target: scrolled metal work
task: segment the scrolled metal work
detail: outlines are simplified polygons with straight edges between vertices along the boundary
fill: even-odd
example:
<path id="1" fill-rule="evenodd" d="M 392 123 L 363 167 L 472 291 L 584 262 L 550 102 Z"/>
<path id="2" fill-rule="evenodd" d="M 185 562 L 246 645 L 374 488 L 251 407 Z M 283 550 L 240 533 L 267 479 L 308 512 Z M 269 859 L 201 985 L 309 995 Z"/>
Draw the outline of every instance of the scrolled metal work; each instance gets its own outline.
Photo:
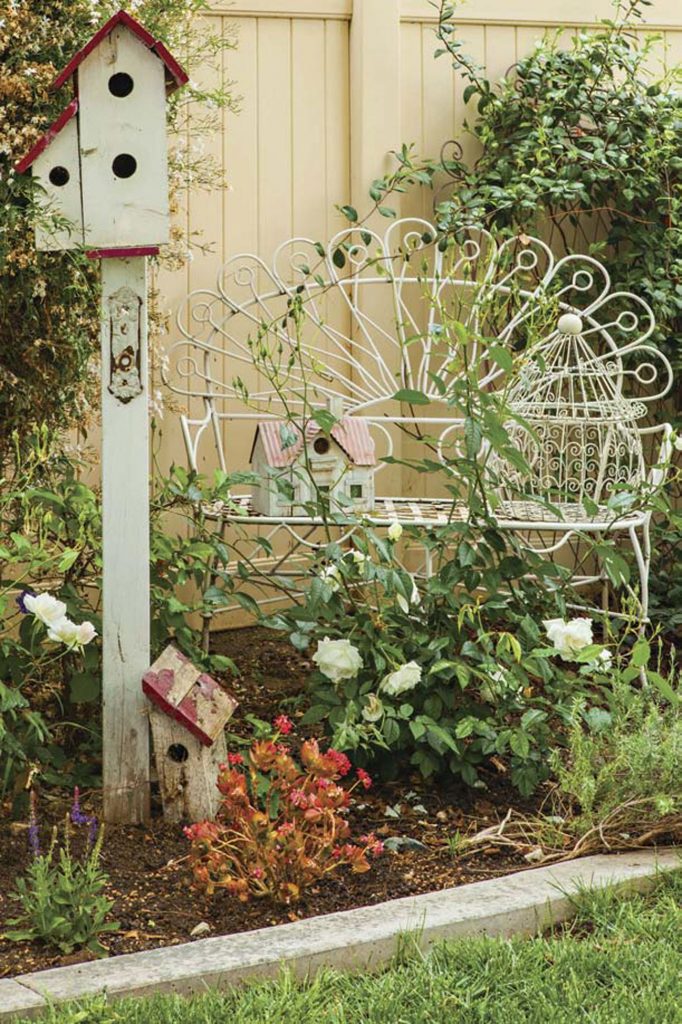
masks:
<path id="1" fill-rule="evenodd" d="M 230 420 L 276 418 L 333 402 L 347 415 L 362 417 L 382 439 L 382 454 L 391 454 L 395 428 L 414 426 L 428 433 L 445 464 L 458 440 L 462 421 L 453 417 L 443 396 L 443 384 L 461 372 L 461 343 L 452 338 L 455 321 L 467 335 L 467 361 L 478 366 L 480 389 L 502 388 L 506 372 L 492 354 L 501 346 L 517 354 L 521 369 L 508 388 L 508 405 L 515 415 L 507 427 L 532 469 L 528 479 L 490 457 L 492 476 L 498 478 L 496 515 L 502 527 L 522 533 L 536 549 L 551 554 L 576 536 L 620 531 L 631 539 L 640 570 L 639 598 L 643 617 L 647 614 L 649 515 L 612 502 L 619 489 L 660 483 L 670 445 L 670 427 L 640 425 L 649 407 L 672 387 L 672 369 L 666 357 L 648 341 L 656 325 L 649 305 L 636 295 L 613 288 L 607 269 L 592 256 L 569 255 L 557 260 L 545 242 L 525 235 L 498 243 L 488 231 L 472 228 L 458 241 L 443 245 L 436 228 L 426 220 L 411 218 L 393 222 L 384 233 L 352 227 L 336 234 L 325 247 L 303 237 L 280 244 L 271 263 L 251 254 L 239 254 L 224 264 L 214 288 L 191 292 L 177 314 L 180 338 L 168 349 L 165 384 L 184 400 L 202 400 L 202 415 L 181 417 L 190 463 L 196 467 L 199 447 L 208 430 L 213 434 L 221 467 L 227 469 L 222 426 Z M 429 500 L 380 499 L 373 520 L 387 525 L 387 500 L 405 522 L 431 522 Z M 281 527 L 300 536 L 308 520 L 255 518 L 245 497 L 226 517 L 239 526 Z M 431 401 L 427 416 L 392 399 L 399 389 L 416 390 Z M 661 430 L 664 440 L 653 470 L 648 470 L 642 436 Z M 593 582 L 602 576 L 592 574 L 575 582 Z"/>

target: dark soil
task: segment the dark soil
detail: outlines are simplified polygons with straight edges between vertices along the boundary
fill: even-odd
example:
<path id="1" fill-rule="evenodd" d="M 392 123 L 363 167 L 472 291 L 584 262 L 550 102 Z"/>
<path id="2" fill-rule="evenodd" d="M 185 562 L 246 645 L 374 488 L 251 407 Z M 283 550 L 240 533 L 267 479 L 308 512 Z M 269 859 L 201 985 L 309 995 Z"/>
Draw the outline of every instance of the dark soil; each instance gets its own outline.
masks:
<path id="1" fill-rule="evenodd" d="M 295 907 L 282 907 L 265 899 L 243 904 L 221 892 L 209 898 L 192 889 L 187 859 L 188 845 L 180 826 L 163 823 L 158 810 L 149 827 L 107 827 L 102 863 L 110 878 L 107 894 L 116 902 L 111 917 L 120 923 L 120 930 L 103 938 L 110 955 L 187 942 L 194 927 L 204 921 L 214 936 L 244 931 L 494 877 L 528 866 L 521 855 L 509 856 L 491 848 L 465 860 L 453 856 L 447 843 L 456 833 L 486 827 L 501 819 L 512 802 L 517 808 L 521 802 L 502 777 L 492 778 L 486 794 L 468 788 L 426 784 L 416 775 L 399 783 L 377 786 L 359 798 L 350 818 L 354 835 L 375 831 L 380 837 L 403 836 L 417 840 L 425 848 L 400 852 L 386 851 L 363 876 L 341 872 L 310 889 Z M 229 686 L 241 702 L 231 726 L 233 744 L 251 734 L 250 717 L 269 721 L 285 709 L 294 720 L 304 712 L 303 682 L 309 666 L 287 643 L 264 629 L 253 628 L 218 634 L 214 648 L 234 659 L 242 675 Z M 16 911 L 9 894 L 28 861 L 26 824 L 14 823 L 0 830 L 0 934 Z M 37 943 L 19 943 L 0 938 L 0 978 L 90 958 L 87 952 L 63 957 Z M 49 823 L 59 820 L 69 807 L 46 794 L 40 798 L 44 840 L 49 836 Z M 97 793 L 83 795 L 84 810 L 97 812 Z"/>

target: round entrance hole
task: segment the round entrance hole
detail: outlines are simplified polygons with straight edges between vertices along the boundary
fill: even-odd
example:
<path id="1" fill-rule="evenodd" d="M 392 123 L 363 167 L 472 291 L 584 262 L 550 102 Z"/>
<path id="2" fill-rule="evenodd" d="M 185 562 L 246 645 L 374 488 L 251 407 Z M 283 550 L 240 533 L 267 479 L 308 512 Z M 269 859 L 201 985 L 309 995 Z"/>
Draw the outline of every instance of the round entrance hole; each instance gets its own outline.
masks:
<path id="1" fill-rule="evenodd" d="M 330 448 L 330 444 L 329 440 L 325 437 L 319 437 L 314 440 L 313 447 L 316 453 L 322 455 L 327 453 Z"/>
<path id="2" fill-rule="evenodd" d="M 114 159 L 112 163 L 112 169 L 114 174 L 119 178 L 129 178 L 134 174 L 137 168 L 137 163 L 134 157 L 129 154 L 119 154 Z"/>
<path id="3" fill-rule="evenodd" d="M 119 72 L 114 74 L 109 78 L 108 85 L 109 90 L 112 95 L 119 98 L 123 98 L 129 95 L 133 91 L 134 85 L 132 77 L 128 74 L 124 72 Z"/>
<path id="4" fill-rule="evenodd" d="M 189 756 L 189 752 L 183 744 L 175 743 L 170 745 L 167 751 L 167 756 L 174 762 L 180 764 L 186 762 Z"/>
<path id="5" fill-rule="evenodd" d="M 54 166 L 49 173 L 49 180 L 54 186 L 61 187 L 67 184 L 70 179 L 69 171 L 64 166 Z"/>

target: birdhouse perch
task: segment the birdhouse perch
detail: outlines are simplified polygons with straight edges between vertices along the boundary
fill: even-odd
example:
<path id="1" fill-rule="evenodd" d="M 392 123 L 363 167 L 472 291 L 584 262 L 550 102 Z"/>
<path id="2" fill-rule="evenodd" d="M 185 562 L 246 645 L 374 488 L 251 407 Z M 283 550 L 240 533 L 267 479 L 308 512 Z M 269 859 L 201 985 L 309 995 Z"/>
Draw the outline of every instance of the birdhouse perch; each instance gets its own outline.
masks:
<path id="1" fill-rule="evenodd" d="M 219 795 L 216 784 L 219 766 L 227 757 L 224 728 L 237 706 L 237 702 L 217 682 L 194 665 L 185 655 L 170 644 L 143 677 L 142 688 L 151 703 L 150 714 L 154 751 L 164 815 L 169 820 L 199 820 L 215 817 Z"/>

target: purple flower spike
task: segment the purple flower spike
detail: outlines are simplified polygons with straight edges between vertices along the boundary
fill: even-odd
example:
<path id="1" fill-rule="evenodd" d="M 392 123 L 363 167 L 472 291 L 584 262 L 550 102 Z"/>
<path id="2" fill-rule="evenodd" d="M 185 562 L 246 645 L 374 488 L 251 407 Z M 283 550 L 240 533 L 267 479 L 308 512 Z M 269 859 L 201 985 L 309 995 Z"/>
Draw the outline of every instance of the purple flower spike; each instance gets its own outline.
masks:
<path id="1" fill-rule="evenodd" d="M 28 831 L 28 838 L 29 848 L 34 858 L 40 856 L 39 824 L 37 815 L 35 791 L 31 790 L 30 797 L 30 809 Z"/>
<path id="2" fill-rule="evenodd" d="M 91 849 L 94 845 L 96 841 L 98 832 L 98 821 L 96 815 L 91 815 L 88 820 L 88 849 Z"/>
<path id="3" fill-rule="evenodd" d="M 80 805 L 80 796 L 79 787 L 75 786 L 70 818 L 74 825 L 88 825 L 88 834 L 87 841 L 88 849 L 92 848 L 97 838 L 98 826 L 97 816 L 93 815 L 91 816 L 84 813 Z"/>
<path id="4" fill-rule="evenodd" d="M 77 785 L 74 789 L 73 800 L 70 817 L 73 824 L 78 825 L 88 824 L 90 820 L 88 816 L 84 814 L 80 806 L 80 797 L 79 788 Z"/>
<path id="5" fill-rule="evenodd" d="M 34 593 L 28 590 L 24 590 L 23 592 L 16 597 L 16 603 L 20 611 L 24 614 L 29 614 L 28 610 L 25 605 L 25 597 L 31 597 L 36 596 Z"/>

